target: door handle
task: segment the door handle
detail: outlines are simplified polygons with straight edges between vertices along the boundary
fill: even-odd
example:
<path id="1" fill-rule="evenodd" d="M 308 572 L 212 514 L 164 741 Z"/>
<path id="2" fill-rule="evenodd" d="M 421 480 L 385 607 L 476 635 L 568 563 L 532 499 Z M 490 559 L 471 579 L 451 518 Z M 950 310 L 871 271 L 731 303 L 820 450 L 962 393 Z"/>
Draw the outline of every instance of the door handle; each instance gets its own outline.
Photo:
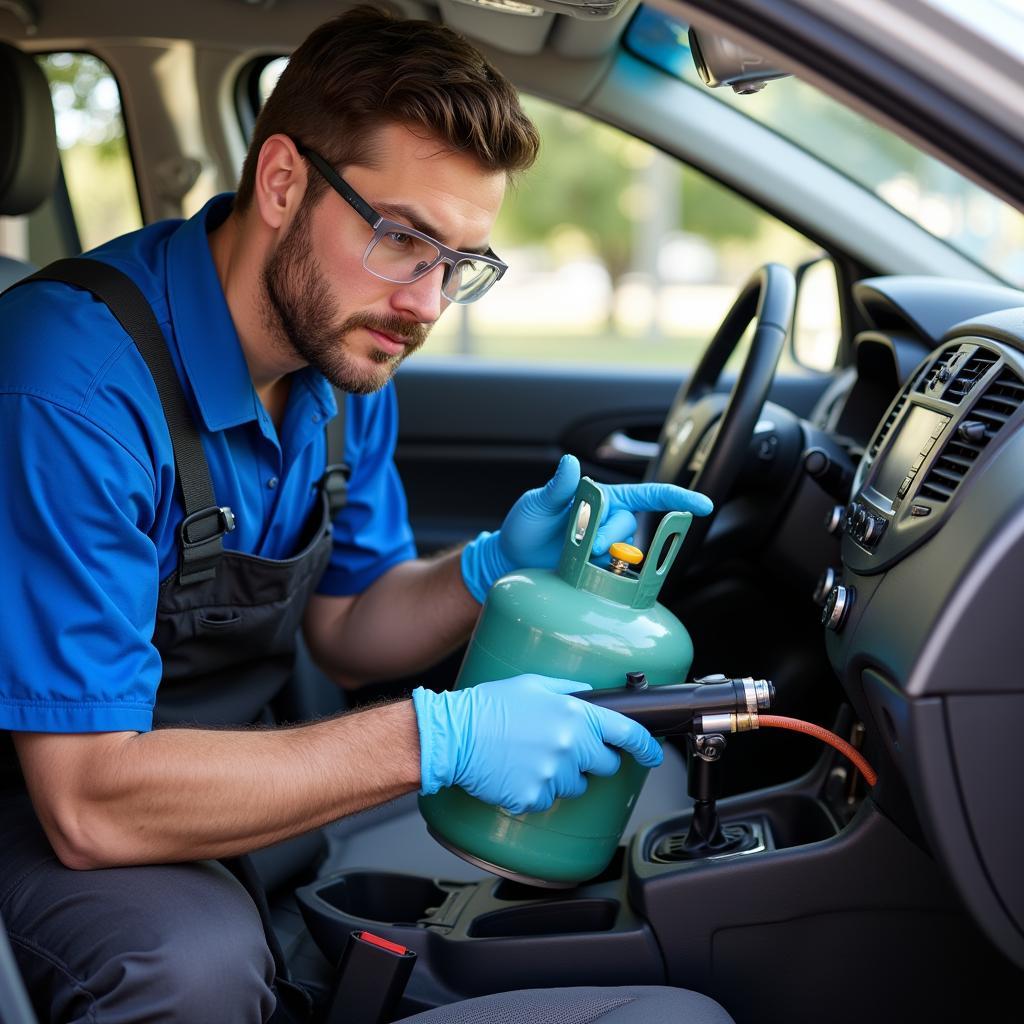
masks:
<path id="1" fill-rule="evenodd" d="M 596 450 L 596 458 L 602 460 L 630 459 L 647 461 L 658 455 L 660 445 L 656 442 L 639 440 L 628 435 L 622 431 L 617 430 L 611 433 L 598 446 Z"/>

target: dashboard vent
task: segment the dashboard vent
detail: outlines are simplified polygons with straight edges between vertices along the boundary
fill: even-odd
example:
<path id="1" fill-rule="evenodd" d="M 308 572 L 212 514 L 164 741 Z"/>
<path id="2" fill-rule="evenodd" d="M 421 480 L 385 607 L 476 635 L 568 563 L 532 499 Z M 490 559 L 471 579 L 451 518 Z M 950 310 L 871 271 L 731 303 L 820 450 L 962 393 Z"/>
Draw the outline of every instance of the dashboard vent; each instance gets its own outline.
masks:
<path id="1" fill-rule="evenodd" d="M 970 413 L 971 418 L 975 418 L 986 423 L 986 436 L 993 437 L 1024 402 L 1024 383 L 1010 369 L 1004 369 L 979 399 Z"/>
<path id="2" fill-rule="evenodd" d="M 994 353 L 979 348 L 966 362 L 942 397 L 947 401 L 957 404 L 961 402 L 976 384 L 998 360 L 998 356 Z"/>
<path id="3" fill-rule="evenodd" d="M 915 391 L 922 393 L 927 393 L 941 379 L 944 370 L 948 375 L 948 367 L 957 357 L 960 350 L 956 348 L 950 348 L 941 354 L 934 364 L 922 376 L 918 381 Z"/>
<path id="4" fill-rule="evenodd" d="M 1010 369 L 1004 369 L 979 398 L 960 426 L 947 443 L 922 483 L 919 495 L 940 502 L 948 501 L 981 453 L 1024 402 L 1024 383 Z M 972 438 L 966 428 L 974 424 L 982 425 L 984 429 L 976 431 L 977 436 Z M 983 374 L 992 364 L 993 360 L 984 365 Z"/>
<path id="5" fill-rule="evenodd" d="M 882 446 L 907 401 L 907 393 L 904 391 L 884 422 L 868 453 L 869 460 L 873 460 L 875 456 Z"/>

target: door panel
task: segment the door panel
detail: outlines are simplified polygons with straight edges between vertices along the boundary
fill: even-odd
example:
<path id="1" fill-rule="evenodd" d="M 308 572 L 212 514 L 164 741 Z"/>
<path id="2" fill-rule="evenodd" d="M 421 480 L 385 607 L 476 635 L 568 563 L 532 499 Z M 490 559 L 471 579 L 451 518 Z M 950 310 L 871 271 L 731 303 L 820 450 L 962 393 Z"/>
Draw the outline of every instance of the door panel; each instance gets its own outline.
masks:
<path id="1" fill-rule="evenodd" d="M 616 430 L 635 440 L 654 441 L 682 378 L 659 371 L 642 372 L 587 368 L 536 368 L 454 359 L 406 364 L 396 379 L 400 405 L 400 430 L 397 462 L 408 494 L 412 524 L 421 553 L 428 554 L 471 537 L 483 529 L 496 529 L 510 506 L 523 491 L 546 482 L 563 451 L 579 456 L 585 473 L 609 482 L 640 478 L 644 461 L 598 453 L 602 445 Z M 779 376 L 769 398 L 807 416 L 830 380 L 826 375 Z M 721 387 L 731 387 L 733 378 L 725 378 Z"/>

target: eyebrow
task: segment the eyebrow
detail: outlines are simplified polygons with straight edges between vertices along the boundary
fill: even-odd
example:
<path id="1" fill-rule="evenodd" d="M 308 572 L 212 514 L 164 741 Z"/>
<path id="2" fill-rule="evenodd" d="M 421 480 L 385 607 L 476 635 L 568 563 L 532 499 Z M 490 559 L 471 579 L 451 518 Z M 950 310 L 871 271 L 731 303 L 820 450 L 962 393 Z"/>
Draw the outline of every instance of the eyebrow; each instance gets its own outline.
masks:
<path id="1" fill-rule="evenodd" d="M 443 241 L 443 232 L 435 226 L 424 220 L 410 207 L 403 204 L 379 203 L 373 205 L 376 210 L 391 219 L 400 219 L 406 222 L 410 226 L 421 232 L 439 240 Z M 481 247 L 471 247 L 455 251 L 478 255 L 487 255 L 491 249 L 488 245 Z"/>

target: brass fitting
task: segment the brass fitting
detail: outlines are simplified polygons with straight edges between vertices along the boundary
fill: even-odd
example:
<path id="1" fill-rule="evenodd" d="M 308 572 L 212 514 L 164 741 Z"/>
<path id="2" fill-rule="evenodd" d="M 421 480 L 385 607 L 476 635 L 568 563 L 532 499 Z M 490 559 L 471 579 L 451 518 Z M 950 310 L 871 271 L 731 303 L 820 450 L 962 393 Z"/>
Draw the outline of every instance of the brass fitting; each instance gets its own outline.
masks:
<path id="1" fill-rule="evenodd" d="M 730 733 L 751 731 L 759 728 L 758 715 L 756 711 L 743 713 L 722 713 L 706 714 L 694 719 L 694 732 L 706 734 L 715 733 Z"/>

